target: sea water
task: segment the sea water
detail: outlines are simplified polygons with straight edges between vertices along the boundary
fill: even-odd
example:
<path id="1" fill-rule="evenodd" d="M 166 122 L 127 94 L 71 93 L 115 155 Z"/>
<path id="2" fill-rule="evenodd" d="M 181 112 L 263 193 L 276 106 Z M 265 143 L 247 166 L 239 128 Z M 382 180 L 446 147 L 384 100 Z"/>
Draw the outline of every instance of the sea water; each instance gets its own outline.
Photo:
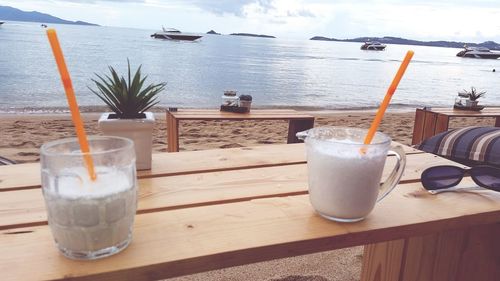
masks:
<path id="1" fill-rule="evenodd" d="M 333 139 L 314 145 L 308 145 L 307 156 L 309 178 L 309 192 L 311 204 L 318 213 L 326 218 L 343 221 L 354 221 L 361 220 L 371 212 L 376 202 L 379 192 L 380 182 L 387 154 L 388 147 L 370 147 L 365 151 L 361 152 L 362 144 L 356 140 L 348 139 L 338 140 Z"/>
<path id="2" fill-rule="evenodd" d="M 48 185 L 44 185 L 43 191 L 48 213 L 48 221 L 56 243 L 63 254 L 71 258 L 82 259 L 92 259 L 107 256 L 118 252 L 126 247 L 130 243 L 132 235 L 132 227 L 137 205 L 137 190 L 134 182 L 124 171 L 105 167 L 96 167 L 97 175 L 96 181 L 91 182 L 85 167 L 62 170 L 58 176 L 50 178 Z"/>
<path id="3" fill-rule="evenodd" d="M 390 109 L 423 107 L 452 106 L 457 92 L 472 86 L 488 93 L 479 103 L 488 106 L 500 105 L 500 60 L 460 58 L 455 55 L 461 49 L 388 44 L 386 50 L 380 52 L 359 50 L 362 43 L 313 41 L 307 36 L 300 38 L 258 38 L 238 36 L 204 34 L 200 40 L 189 42 L 152 39 L 150 35 L 156 31 L 127 28 L 66 25 L 52 24 L 58 34 L 81 110 L 94 110 L 101 112 L 105 110 L 104 104 L 88 87 L 96 89 L 91 79 L 96 78 L 95 73 L 102 75 L 109 73 L 108 66 L 112 66 L 120 73 L 126 75 L 128 57 L 133 71 L 142 63 L 142 73 L 148 75 L 147 83 L 167 82 L 167 91 L 158 95 L 159 107 L 178 107 L 219 108 L 221 96 L 225 90 L 236 90 L 240 94 L 249 94 L 253 96 L 252 107 L 294 107 L 306 109 L 376 109 L 382 100 L 407 50 L 414 50 L 415 54 L 391 102 Z M 56 112 L 67 111 L 64 91 L 44 29 L 38 23 L 6 22 L 0 29 L 0 112 Z"/>

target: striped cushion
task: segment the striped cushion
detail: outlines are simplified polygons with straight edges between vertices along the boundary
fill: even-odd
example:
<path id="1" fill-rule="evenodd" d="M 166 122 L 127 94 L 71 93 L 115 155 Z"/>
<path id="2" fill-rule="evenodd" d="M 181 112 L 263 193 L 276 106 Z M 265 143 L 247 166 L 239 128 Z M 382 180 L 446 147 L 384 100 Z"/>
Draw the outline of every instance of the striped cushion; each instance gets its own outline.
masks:
<path id="1" fill-rule="evenodd" d="M 487 164 L 496 166 L 500 166 L 500 128 L 496 127 L 467 127 L 456 129 L 441 133 L 426 140 L 417 146 L 418 149 L 458 161 L 463 160 L 468 164 Z"/>
<path id="2" fill-rule="evenodd" d="M 5 165 L 16 164 L 16 162 L 14 161 L 1 156 L 0 157 L 0 165 Z"/>

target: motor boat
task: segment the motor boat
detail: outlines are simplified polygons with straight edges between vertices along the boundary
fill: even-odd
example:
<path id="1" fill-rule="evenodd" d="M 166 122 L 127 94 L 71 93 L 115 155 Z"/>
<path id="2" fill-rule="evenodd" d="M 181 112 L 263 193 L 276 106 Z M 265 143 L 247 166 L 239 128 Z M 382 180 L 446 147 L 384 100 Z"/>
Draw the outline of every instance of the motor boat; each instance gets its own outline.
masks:
<path id="1" fill-rule="evenodd" d="M 5 23 L 0 21 L 0 25 L 4 24 Z"/>
<path id="2" fill-rule="evenodd" d="M 372 42 L 366 42 L 362 45 L 360 49 L 363 50 L 375 50 L 380 51 L 385 50 L 386 46 L 386 45 L 379 42 L 374 41 Z"/>
<path id="3" fill-rule="evenodd" d="M 500 57 L 500 52 L 493 52 L 487 48 L 485 47 L 464 47 L 464 50 L 460 51 L 456 56 L 463 57 L 475 58 L 492 59 L 496 59 Z"/>
<path id="4" fill-rule="evenodd" d="M 162 31 L 153 34 L 150 36 L 157 39 L 178 40 L 193 41 L 203 37 L 200 35 L 183 33 L 180 31 L 176 29 L 170 28 L 166 28 L 162 27 Z"/>

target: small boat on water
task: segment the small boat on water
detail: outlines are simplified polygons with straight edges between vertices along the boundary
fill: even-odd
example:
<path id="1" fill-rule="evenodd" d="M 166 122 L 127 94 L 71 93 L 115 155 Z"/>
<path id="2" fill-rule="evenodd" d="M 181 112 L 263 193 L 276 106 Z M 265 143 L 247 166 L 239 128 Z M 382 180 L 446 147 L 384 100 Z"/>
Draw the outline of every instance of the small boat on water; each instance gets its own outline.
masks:
<path id="1" fill-rule="evenodd" d="M 359 48 L 362 50 L 375 50 L 380 51 L 385 50 L 386 46 L 386 45 L 376 41 L 372 41 L 374 42 L 366 42 Z"/>
<path id="2" fill-rule="evenodd" d="M 4 24 L 4 22 L 0 21 L 0 25 Z"/>
<path id="3" fill-rule="evenodd" d="M 463 50 L 459 52 L 456 56 L 461 57 L 475 58 L 490 59 L 496 59 L 500 57 L 500 52 L 493 52 L 487 48 L 485 47 L 466 47 L 465 45 L 464 50 Z"/>
<path id="4" fill-rule="evenodd" d="M 162 31 L 157 32 L 151 35 L 151 37 L 158 39 L 176 40 L 193 41 L 198 39 L 202 37 L 201 35 L 184 33 L 176 29 L 171 28 L 165 29 L 167 28 L 162 27 Z"/>

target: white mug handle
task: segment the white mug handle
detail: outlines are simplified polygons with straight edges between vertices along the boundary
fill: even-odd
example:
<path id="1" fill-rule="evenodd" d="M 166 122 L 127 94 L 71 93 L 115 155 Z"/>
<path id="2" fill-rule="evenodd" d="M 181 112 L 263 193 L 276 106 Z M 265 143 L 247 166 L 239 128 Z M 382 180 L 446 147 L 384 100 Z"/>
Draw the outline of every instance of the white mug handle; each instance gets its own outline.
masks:
<path id="1" fill-rule="evenodd" d="M 395 146 L 390 149 L 387 155 L 392 155 L 396 156 L 397 161 L 395 166 L 391 173 L 387 178 L 385 182 L 380 185 L 379 191 L 379 195 L 377 199 L 377 202 L 381 200 L 391 192 L 399 182 L 401 178 L 405 168 L 406 164 L 406 154 L 401 146 Z"/>

